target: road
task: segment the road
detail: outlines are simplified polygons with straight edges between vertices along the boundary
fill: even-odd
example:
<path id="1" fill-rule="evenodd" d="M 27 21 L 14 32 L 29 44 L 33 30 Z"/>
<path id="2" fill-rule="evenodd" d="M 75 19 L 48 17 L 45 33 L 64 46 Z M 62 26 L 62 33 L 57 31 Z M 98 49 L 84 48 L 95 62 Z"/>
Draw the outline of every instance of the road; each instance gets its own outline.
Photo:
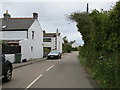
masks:
<path id="1" fill-rule="evenodd" d="M 84 69 L 79 62 L 78 57 L 79 52 L 71 52 L 73 53 L 64 54 L 62 57 L 62 59 L 56 60 L 47 60 L 40 62 L 29 65 L 15 69 L 14 69 L 13 73 L 13 77 L 11 81 L 9 82 L 4 82 L 2 86 L 4 87 L 2 88 L 96 88 L 96 84 L 95 84 L 94 80 L 92 80 L 88 74 Z"/>

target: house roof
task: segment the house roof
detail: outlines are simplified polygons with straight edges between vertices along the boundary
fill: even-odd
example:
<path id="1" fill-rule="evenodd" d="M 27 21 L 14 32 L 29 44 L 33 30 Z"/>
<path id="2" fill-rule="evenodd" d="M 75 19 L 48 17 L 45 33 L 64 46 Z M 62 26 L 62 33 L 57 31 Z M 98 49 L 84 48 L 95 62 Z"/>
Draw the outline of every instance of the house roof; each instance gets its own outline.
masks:
<path id="1" fill-rule="evenodd" d="M 79 47 L 79 44 L 76 42 L 75 41 L 72 45 L 72 47 Z"/>
<path id="2" fill-rule="evenodd" d="M 19 43 L 20 40 L 1 40 L 9 44 L 10 43 Z"/>
<path id="3" fill-rule="evenodd" d="M 2 22 L 2 28 L 1 26 L 0 30 L 7 31 L 16 30 L 14 31 L 21 30 L 28 30 L 32 24 L 35 20 L 36 19 L 30 18 L 12 18 L 6 19 L 2 18 L 1 20 L 0 18 L 0 25 Z"/>

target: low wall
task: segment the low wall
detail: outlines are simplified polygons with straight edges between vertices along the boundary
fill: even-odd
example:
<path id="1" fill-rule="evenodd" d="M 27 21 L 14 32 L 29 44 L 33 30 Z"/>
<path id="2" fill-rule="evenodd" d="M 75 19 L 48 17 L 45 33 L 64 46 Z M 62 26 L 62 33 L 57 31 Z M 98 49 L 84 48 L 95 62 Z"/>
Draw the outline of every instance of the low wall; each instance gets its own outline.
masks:
<path id="1" fill-rule="evenodd" d="M 11 62 L 12 63 L 16 62 L 15 61 L 15 54 L 5 54 L 7 60 Z"/>

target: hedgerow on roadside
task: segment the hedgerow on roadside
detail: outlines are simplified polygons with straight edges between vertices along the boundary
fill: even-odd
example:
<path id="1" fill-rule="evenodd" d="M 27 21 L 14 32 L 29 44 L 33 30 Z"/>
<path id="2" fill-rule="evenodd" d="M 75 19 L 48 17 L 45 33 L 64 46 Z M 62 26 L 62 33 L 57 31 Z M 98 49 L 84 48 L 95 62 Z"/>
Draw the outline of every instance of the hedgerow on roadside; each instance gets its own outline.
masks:
<path id="1" fill-rule="evenodd" d="M 76 22 L 77 23 L 76 25 L 79 31 L 83 37 L 84 43 L 85 43 L 83 47 L 80 48 L 79 57 L 82 64 L 91 69 L 92 73 L 92 76 L 95 78 L 99 81 L 99 86 L 102 88 L 119 88 L 120 86 L 120 77 L 119 79 L 120 73 L 120 1 L 118 1 L 114 7 L 111 10 L 107 11 L 101 10 L 101 12 L 95 9 L 91 13 L 83 12 L 78 12 L 72 13 L 69 17 L 69 19 Z"/>

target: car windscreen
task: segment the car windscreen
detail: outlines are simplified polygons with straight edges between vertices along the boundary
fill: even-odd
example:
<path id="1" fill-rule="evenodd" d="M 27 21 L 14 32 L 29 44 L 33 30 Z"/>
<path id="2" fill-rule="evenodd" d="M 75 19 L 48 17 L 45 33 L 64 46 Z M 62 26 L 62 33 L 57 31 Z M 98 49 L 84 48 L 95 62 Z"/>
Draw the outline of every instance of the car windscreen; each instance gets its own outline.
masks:
<path id="1" fill-rule="evenodd" d="M 50 54 L 58 54 L 58 52 L 52 51 L 54 52 L 50 52 Z"/>

